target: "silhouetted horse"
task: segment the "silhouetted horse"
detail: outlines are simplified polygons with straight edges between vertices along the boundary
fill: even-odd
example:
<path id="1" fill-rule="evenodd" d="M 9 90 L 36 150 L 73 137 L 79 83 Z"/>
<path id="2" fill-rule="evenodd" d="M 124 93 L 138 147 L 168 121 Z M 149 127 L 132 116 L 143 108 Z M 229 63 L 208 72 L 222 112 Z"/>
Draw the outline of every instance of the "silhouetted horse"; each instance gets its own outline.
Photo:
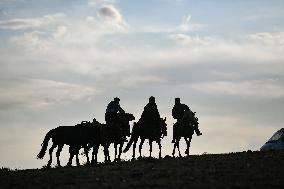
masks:
<path id="1" fill-rule="evenodd" d="M 101 131 L 100 130 L 101 142 L 101 143 L 103 147 L 108 149 L 111 143 L 114 143 L 115 153 L 115 160 L 120 160 L 121 155 L 124 142 L 125 142 L 127 136 L 129 136 L 130 132 L 130 127 L 129 122 L 135 119 L 136 118 L 132 115 L 134 114 L 124 113 L 118 113 L 117 116 L 117 122 L 116 122 L 111 125 L 102 124 Z M 110 157 L 108 151 L 109 150 L 105 150 L 105 161 L 110 161 Z M 119 144 L 119 148 L 118 150 L 118 146 Z"/>
<path id="2" fill-rule="evenodd" d="M 67 165 L 71 167 L 73 157 L 76 156 L 76 161 L 77 165 L 80 165 L 78 155 L 79 155 L 79 151 L 81 147 L 85 147 L 88 143 L 97 148 L 98 148 L 99 144 L 100 131 L 99 128 L 100 128 L 98 124 L 90 123 L 86 124 L 82 125 L 84 126 L 60 126 L 56 128 L 49 131 L 46 135 L 42 144 L 42 148 L 38 155 L 36 156 L 40 159 L 41 159 L 43 158 L 47 149 L 49 140 L 52 139 L 53 144 L 49 150 L 50 159 L 49 160 L 47 165 L 48 167 L 51 165 L 52 161 L 52 153 L 54 149 L 54 148 L 58 147 L 56 154 L 58 166 L 62 166 L 60 164 L 59 156 L 64 144 L 69 145 L 69 150 L 70 156 L 69 161 Z"/>
<path id="3" fill-rule="evenodd" d="M 175 150 L 177 147 L 178 151 L 180 157 L 181 155 L 179 145 L 180 139 L 183 137 L 185 139 L 187 147 L 185 152 L 187 156 L 189 156 L 189 152 L 190 144 L 192 139 L 192 135 L 193 135 L 195 130 L 199 131 L 198 128 L 198 118 L 195 117 L 195 113 L 192 114 L 190 111 L 186 112 L 185 113 L 183 121 L 178 122 L 174 124 L 173 129 L 173 140 L 174 146 L 172 154 L 174 158 Z"/>
<path id="4" fill-rule="evenodd" d="M 132 159 L 135 159 L 135 154 L 136 144 L 138 140 L 139 136 L 141 140 L 139 147 L 139 151 L 140 157 L 142 157 L 141 152 L 144 141 L 147 139 L 149 140 L 150 148 L 150 156 L 151 158 L 152 148 L 152 142 L 155 141 L 158 143 L 159 147 L 159 158 L 161 158 L 161 138 L 163 138 L 163 136 L 167 136 L 167 129 L 166 118 L 162 119 L 161 117 L 160 121 L 160 125 L 158 127 L 153 125 L 153 126 L 150 125 L 146 127 L 145 126 L 138 123 L 134 123 L 132 131 L 130 140 L 127 145 L 123 152 L 127 152 L 133 143 L 133 154 Z"/>
<path id="5" fill-rule="evenodd" d="M 188 157 L 189 153 L 189 150 L 192 137 L 193 133 L 194 135 L 194 130 L 192 125 L 189 125 L 177 124 L 177 122 L 173 128 L 173 131 L 175 134 L 173 141 L 174 145 L 173 152 L 172 154 L 174 158 L 175 150 L 177 147 L 179 154 L 180 158 L 181 156 L 179 145 L 180 140 L 182 137 L 184 138 L 186 142 L 187 148 L 185 152 L 187 155 Z"/>

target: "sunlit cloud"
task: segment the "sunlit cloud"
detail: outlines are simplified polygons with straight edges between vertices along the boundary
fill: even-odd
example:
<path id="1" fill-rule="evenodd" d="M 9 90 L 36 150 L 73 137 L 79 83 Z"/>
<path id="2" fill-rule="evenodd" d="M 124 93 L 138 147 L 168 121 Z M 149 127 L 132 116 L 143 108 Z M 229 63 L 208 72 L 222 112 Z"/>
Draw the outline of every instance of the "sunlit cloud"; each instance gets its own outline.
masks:
<path id="1" fill-rule="evenodd" d="M 49 25 L 50 24 L 53 22 L 57 22 L 58 19 L 61 19 L 65 17 L 65 15 L 61 13 L 57 13 L 59 14 L 48 15 L 42 16 L 44 17 L 30 18 L 19 18 L 8 20 L 6 20 L 0 21 L 0 29 L 9 29 L 16 30 L 34 28 L 38 28 Z"/>

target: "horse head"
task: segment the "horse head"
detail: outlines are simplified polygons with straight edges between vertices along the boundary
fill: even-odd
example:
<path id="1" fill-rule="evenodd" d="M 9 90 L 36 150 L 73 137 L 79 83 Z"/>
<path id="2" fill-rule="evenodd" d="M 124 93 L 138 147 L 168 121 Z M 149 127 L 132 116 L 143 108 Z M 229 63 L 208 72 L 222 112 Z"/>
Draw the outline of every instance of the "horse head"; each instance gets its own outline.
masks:
<path id="1" fill-rule="evenodd" d="M 135 120 L 135 118 L 133 114 L 127 113 L 121 113 L 117 115 L 119 116 L 118 117 L 120 121 L 121 125 L 120 125 L 123 130 L 126 131 L 127 135 L 131 134 L 130 133 L 130 127 L 129 122 Z"/>

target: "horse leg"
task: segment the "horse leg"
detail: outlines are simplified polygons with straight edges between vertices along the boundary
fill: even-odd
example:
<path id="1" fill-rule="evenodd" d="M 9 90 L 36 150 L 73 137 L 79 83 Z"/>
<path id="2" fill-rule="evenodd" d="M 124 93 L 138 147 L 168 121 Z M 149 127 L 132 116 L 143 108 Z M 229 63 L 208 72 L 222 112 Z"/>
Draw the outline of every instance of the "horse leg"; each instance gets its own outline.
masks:
<path id="1" fill-rule="evenodd" d="M 123 142 L 122 142 L 119 147 L 119 150 L 118 159 L 120 162 L 122 152 L 123 144 Z"/>
<path id="2" fill-rule="evenodd" d="M 141 152 L 143 144 L 145 140 L 144 138 L 141 138 L 141 141 L 139 147 L 139 151 L 140 157 L 139 155 L 140 159 L 142 156 Z"/>
<path id="3" fill-rule="evenodd" d="M 104 145 L 104 150 L 105 158 L 105 162 L 109 162 L 110 160 L 109 152 L 108 148 L 109 150 L 109 145 Z"/>
<path id="4" fill-rule="evenodd" d="M 136 141 L 134 141 L 133 146 L 133 151 L 132 160 L 136 159 L 135 158 L 136 145 Z"/>
<path id="5" fill-rule="evenodd" d="M 190 138 L 187 139 L 185 138 L 187 146 L 186 155 L 189 156 L 189 151 L 191 140 Z"/>
<path id="6" fill-rule="evenodd" d="M 119 144 L 114 143 L 115 153 L 114 161 L 118 160 L 117 159 L 117 152 L 118 150 L 117 145 Z"/>
<path id="7" fill-rule="evenodd" d="M 54 149 L 55 147 L 56 149 L 57 144 L 53 143 L 52 147 L 49 149 L 49 152 L 50 158 L 48 162 L 47 167 L 50 167 L 52 162 L 52 153 Z"/>
<path id="8" fill-rule="evenodd" d="M 177 140 L 175 140 L 174 144 L 173 153 L 172 151 L 172 156 L 175 157 L 175 150 L 177 146 Z"/>
<path id="9" fill-rule="evenodd" d="M 149 139 L 150 151 L 150 157 L 152 157 L 152 145 L 153 141 Z"/>
<path id="10" fill-rule="evenodd" d="M 72 166 L 72 161 L 75 154 L 74 151 L 74 147 L 70 146 L 69 147 L 69 156 L 70 154 L 69 160 L 67 164 L 67 166 Z"/>
<path id="11" fill-rule="evenodd" d="M 75 151 L 76 153 L 75 152 L 76 156 L 76 162 L 77 166 L 80 166 L 79 157 L 79 153 L 80 147 L 76 147 Z"/>
<path id="12" fill-rule="evenodd" d="M 64 145 L 65 144 L 62 144 L 58 145 L 58 148 L 56 154 L 57 159 L 57 163 L 58 167 L 61 167 L 60 162 L 60 158 L 59 160 L 60 155 L 60 151 L 61 152 Z"/>
<path id="13" fill-rule="evenodd" d="M 161 140 L 158 140 L 157 142 L 159 146 L 159 157 L 161 160 L 161 148 L 162 150 Z"/>
<path id="14" fill-rule="evenodd" d="M 179 147 L 180 141 L 181 138 L 178 138 L 177 141 L 177 145 L 179 156 L 180 157 L 181 157 L 180 146 Z"/>
<path id="15" fill-rule="evenodd" d="M 88 154 L 90 148 L 87 146 L 84 147 L 84 152 L 86 156 L 87 160 L 87 164 L 90 164 L 90 162 Z"/>
<path id="16" fill-rule="evenodd" d="M 97 163 L 97 156 L 99 148 L 99 145 L 94 145 L 93 148 L 92 159 L 92 163 Z M 94 158 L 95 155 L 95 160 Z"/>

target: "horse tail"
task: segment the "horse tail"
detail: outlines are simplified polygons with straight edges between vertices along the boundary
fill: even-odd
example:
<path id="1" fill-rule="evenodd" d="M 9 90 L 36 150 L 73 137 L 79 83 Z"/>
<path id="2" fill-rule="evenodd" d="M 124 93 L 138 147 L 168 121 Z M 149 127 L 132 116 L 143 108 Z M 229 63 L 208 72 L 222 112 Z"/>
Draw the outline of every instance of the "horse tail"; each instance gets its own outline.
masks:
<path id="1" fill-rule="evenodd" d="M 128 143 L 127 144 L 127 145 L 123 151 L 125 153 L 129 150 L 134 141 L 137 141 L 138 139 L 138 134 L 137 132 L 138 126 L 135 122 L 132 130 L 132 132 L 131 137 Z"/>
<path id="2" fill-rule="evenodd" d="M 54 130 L 50 130 L 46 135 L 43 142 L 42 142 L 41 146 L 42 146 L 41 150 L 37 156 L 38 159 L 42 159 L 44 156 L 46 152 L 48 144 L 48 142 L 50 139 L 51 137 L 52 139 L 53 131 Z"/>

